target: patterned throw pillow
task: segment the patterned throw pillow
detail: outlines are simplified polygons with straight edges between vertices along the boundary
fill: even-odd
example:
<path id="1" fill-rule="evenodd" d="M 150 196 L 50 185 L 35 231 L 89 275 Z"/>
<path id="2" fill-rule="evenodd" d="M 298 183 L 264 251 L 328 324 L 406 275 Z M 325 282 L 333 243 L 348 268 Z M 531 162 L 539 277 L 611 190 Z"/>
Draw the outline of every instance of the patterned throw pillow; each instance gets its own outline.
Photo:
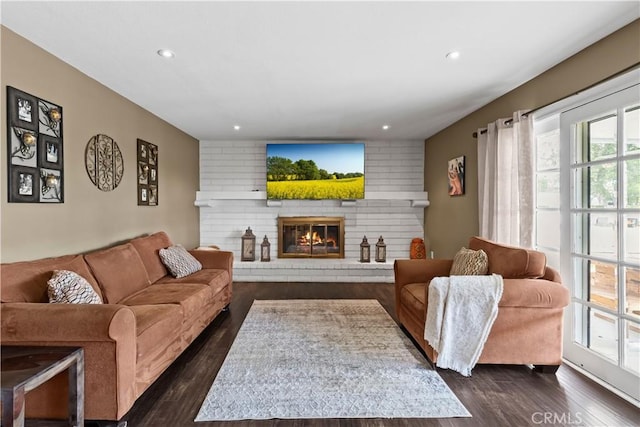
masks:
<path id="1" fill-rule="evenodd" d="M 183 247 L 180 245 L 175 245 L 164 249 L 160 249 L 159 254 L 162 261 L 173 276 L 177 278 L 185 277 L 202 269 L 202 264 Z"/>
<path id="2" fill-rule="evenodd" d="M 90 304 L 102 304 L 103 301 L 86 279 L 72 271 L 64 270 L 54 270 L 52 277 L 48 281 L 48 288 L 47 290 L 50 303 Z"/>
<path id="3" fill-rule="evenodd" d="M 455 256 L 453 262 L 452 267 L 450 271 L 450 275 L 485 275 L 488 271 L 488 255 L 482 250 L 478 250 L 476 251 L 462 247 Z"/>

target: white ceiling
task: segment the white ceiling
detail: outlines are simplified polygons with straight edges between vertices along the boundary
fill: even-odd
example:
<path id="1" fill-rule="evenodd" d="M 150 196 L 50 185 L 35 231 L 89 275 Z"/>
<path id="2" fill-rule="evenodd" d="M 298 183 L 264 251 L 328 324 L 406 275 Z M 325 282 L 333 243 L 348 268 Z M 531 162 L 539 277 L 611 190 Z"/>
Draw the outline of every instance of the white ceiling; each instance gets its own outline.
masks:
<path id="1" fill-rule="evenodd" d="M 424 139 L 639 17 L 639 1 L 490 2 L 306 2 L 173 2 L 167 1 L 153 2 L 15 2 L 2 0 L 0 19 L 1 23 L 115 91 L 200 140 L 312 138 L 337 139 Z M 155 53 L 163 47 L 176 51 L 175 59 L 166 60 Z M 459 50 L 462 56 L 456 62 L 444 59 L 450 50 Z M 380 128 L 384 123 L 392 127 L 385 132 Z"/>

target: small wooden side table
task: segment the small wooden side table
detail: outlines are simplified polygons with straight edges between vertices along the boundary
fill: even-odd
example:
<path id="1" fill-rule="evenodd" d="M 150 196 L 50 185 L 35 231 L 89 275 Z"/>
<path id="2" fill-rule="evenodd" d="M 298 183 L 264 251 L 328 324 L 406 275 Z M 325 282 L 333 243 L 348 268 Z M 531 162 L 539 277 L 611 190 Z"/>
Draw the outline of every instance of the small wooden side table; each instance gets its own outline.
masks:
<path id="1" fill-rule="evenodd" d="M 1 363 L 0 367 L 1 371 L 2 425 L 8 427 L 23 427 L 25 414 L 25 394 L 67 369 L 69 377 L 68 421 L 70 426 L 79 427 L 84 426 L 84 356 L 83 349 L 78 347 L 17 346 L 8 346 L 2 345 L 0 349 Z"/>

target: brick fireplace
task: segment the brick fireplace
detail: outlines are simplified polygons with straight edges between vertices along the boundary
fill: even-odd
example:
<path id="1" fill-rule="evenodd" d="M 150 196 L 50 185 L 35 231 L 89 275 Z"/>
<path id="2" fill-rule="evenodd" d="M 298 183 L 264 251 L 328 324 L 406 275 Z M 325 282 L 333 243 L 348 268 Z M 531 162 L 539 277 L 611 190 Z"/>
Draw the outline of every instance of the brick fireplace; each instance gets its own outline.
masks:
<path id="1" fill-rule="evenodd" d="M 266 141 L 200 141 L 200 189 L 197 193 L 195 203 L 200 209 L 200 244 L 217 246 L 235 253 L 234 281 L 269 282 L 305 281 L 330 282 L 393 282 L 393 261 L 398 258 L 408 258 L 412 238 L 424 236 L 424 209 L 428 204 L 428 194 L 424 192 L 423 141 L 365 141 L 365 198 L 357 200 L 266 200 Z M 281 244 L 279 218 L 303 216 L 342 218 L 341 257 L 278 257 L 278 248 Z M 265 234 L 271 244 L 271 262 L 241 262 L 240 257 L 241 237 L 249 225 L 257 238 L 257 253 Z M 360 263 L 359 249 L 364 235 L 373 243 L 381 234 L 387 246 L 387 263 Z M 314 245 L 316 256 L 320 247 Z"/>
<path id="2" fill-rule="evenodd" d="M 344 217 L 312 217 L 305 216 L 301 217 L 278 217 L 278 258 L 344 258 Z"/>

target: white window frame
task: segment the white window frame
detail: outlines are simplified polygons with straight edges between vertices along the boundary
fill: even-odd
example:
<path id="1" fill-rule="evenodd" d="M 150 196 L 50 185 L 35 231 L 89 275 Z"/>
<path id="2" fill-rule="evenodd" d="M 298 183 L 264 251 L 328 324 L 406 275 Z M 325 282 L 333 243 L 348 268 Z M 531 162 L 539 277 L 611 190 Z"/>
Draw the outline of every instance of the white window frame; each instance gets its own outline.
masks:
<path id="1" fill-rule="evenodd" d="M 608 109 L 615 109 L 620 103 L 621 97 L 628 96 L 628 106 L 637 101 L 640 90 L 640 68 L 624 75 L 540 110 L 534 114 L 535 121 L 553 123 L 553 117 L 560 117 L 560 213 L 561 217 L 560 238 L 560 272 L 564 283 L 570 290 L 572 301 L 565 311 L 563 357 L 572 365 L 583 369 L 590 375 L 612 386 L 617 392 L 636 404 L 640 403 L 640 382 L 637 375 L 632 375 L 629 371 L 606 360 L 600 355 L 574 343 L 574 310 L 577 292 L 583 285 L 575 280 L 572 253 L 574 231 L 570 228 L 572 211 L 571 202 L 575 189 L 571 174 L 572 157 L 571 151 L 572 136 L 569 131 L 568 123 L 584 120 L 591 105 L 594 109 L 594 116 L 607 109 L 608 101 L 612 104 Z M 551 129 L 547 125 L 546 132 Z M 618 201 L 622 203 L 620 196 Z"/>

